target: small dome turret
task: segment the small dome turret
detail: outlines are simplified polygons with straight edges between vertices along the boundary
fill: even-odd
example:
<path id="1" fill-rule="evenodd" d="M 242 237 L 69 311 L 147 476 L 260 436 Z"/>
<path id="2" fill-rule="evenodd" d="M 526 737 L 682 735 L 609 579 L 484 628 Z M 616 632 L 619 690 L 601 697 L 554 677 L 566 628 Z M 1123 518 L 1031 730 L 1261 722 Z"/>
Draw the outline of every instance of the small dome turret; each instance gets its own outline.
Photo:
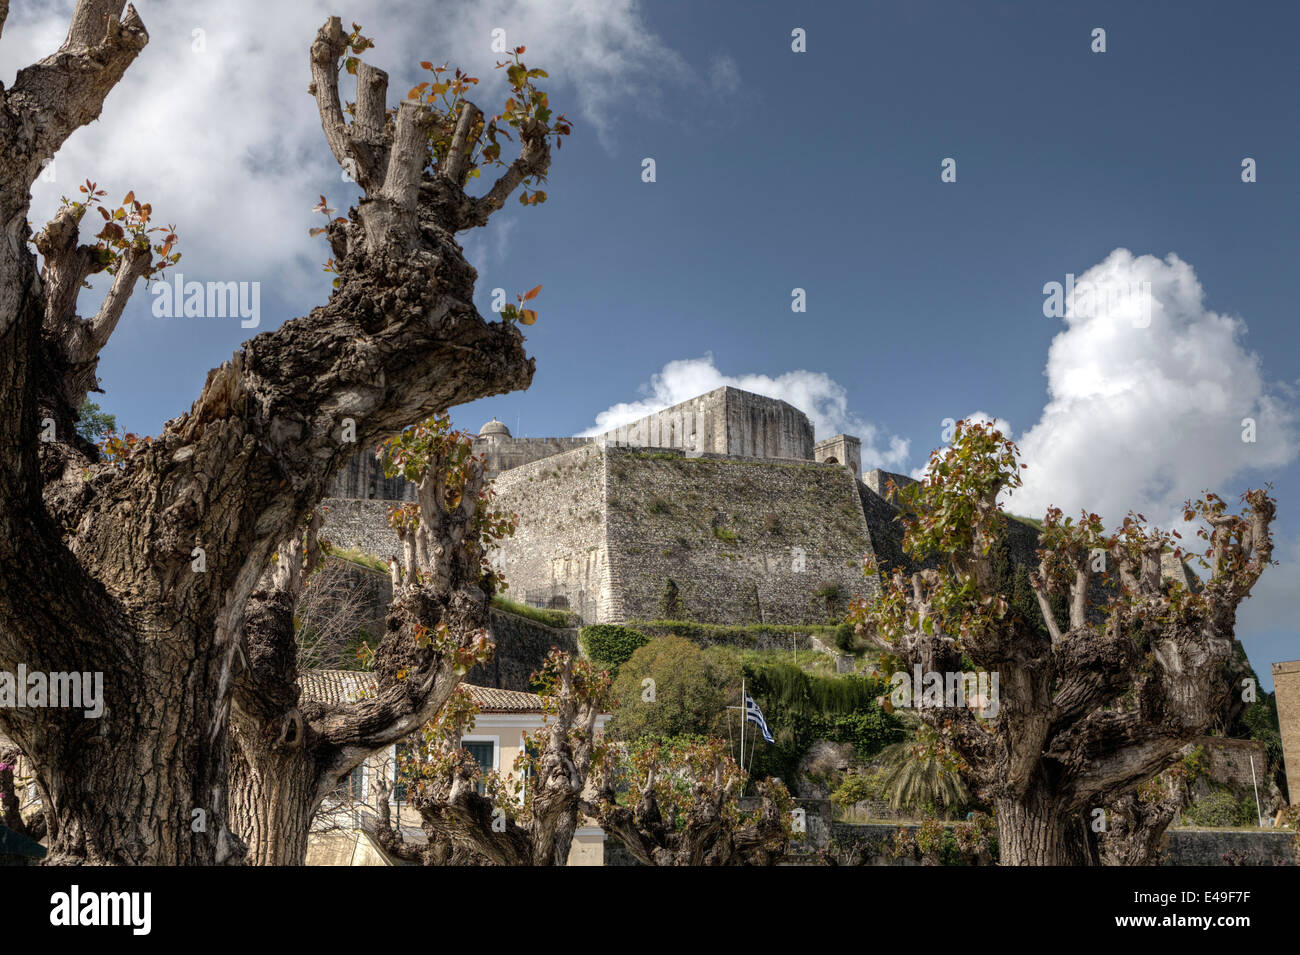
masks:
<path id="1" fill-rule="evenodd" d="M 511 434 L 507 426 L 495 418 L 484 424 L 479 432 L 479 437 L 483 437 L 498 436 L 504 438 L 510 438 Z"/>

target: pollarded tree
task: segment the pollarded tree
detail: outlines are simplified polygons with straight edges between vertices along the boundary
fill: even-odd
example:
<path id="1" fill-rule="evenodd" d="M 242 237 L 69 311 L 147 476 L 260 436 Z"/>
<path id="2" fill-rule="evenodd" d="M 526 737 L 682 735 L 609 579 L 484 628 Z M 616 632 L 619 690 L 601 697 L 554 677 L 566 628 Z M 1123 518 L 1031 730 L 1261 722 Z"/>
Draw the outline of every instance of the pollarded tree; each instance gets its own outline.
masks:
<path id="1" fill-rule="evenodd" d="M 1178 817 L 1186 801 L 1185 770 L 1181 762 L 1166 772 L 1143 783 L 1117 798 L 1105 814 L 1106 828 L 1098 834 L 1099 856 L 1102 864 L 1121 866 L 1157 865 L 1167 828 Z"/>
<path id="2" fill-rule="evenodd" d="M 646 740 L 609 747 L 598 768 L 597 796 L 583 807 L 643 865 L 664 866 L 774 865 L 785 856 L 791 836 L 793 803 L 784 785 L 777 779 L 757 782 L 758 808 L 743 808 L 739 800 L 748 777 L 728 754 L 726 741 L 719 739 Z"/>
<path id="3" fill-rule="evenodd" d="M 1187 503 L 1184 518 L 1208 523 L 1207 581 L 1195 591 L 1161 573 L 1164 558 L 1183 559 L 1173 535 L 1148 528 L 1142 516 L 1129 514 L 1118 531 L 1107 535 L 1098 516 L 1086 514 L 1078 525 L 1053 508 L 1044 519 L 1037 571 L 1030 577 L 1043 620 L 1034 622 L 999 591 L 992 556 L 1004 526 L 998 494 L 1020 484 L 1016 445 L 986 425 L 961 423 L 949 450 L 933 453 L 926 480 L 904 491 L 905 547 L 914 559 L 938 558 L 938 566 L 910 576 L 894 571 L 877 599 L 856 604 L 852 615 L 861 633 L 897 659 L 904 671 L 960 676 L 965 660 L 999 678 L 996 716 L 985 721 L 966 705 L 923 705 L 918 712 L 959 759 L 965 776 L 996 811 L 1002 864 L 1079 864 L 1094 861 L 1085 821 L 1093 809 L 1104 807 L 1179 760 L 1181 749 L 1239 704 L 1237 679 L 1243 672 L 1234 639 L 1236 609 L 1270 561 L 1275 502 L 1261 489 L 1245 493 L 1243 514 L 1231 515 L 1218 495 Z M 1102 556 L 1113 568 L 1109 587 L 1098 587 L 1094 567 Z M 1049 600 L 1054 593 L 1067 596 L 1068 621 L 1057 621 Z"/>
<path id="4" fill-rule="evenodd" d="M 484 772 L 460 744 L 464 733 L 471 729 L 476 708 L 468 693 L 462 691 L 425 730 L 423 746 L 414 748 L 401 768 L 412 806 L 419 812 L 430 847 L 423 860 L 430 865 L 479 861 L 500 865 L 566 865 L 579 820 L 582 798 L 593 762 L 603 749 L 596 733 L 596 718 L 611 705 L 608 673 L 553 647 L 540 673 L 546 724 L 530 737 L 510 776 Z"/>
<path id="5" fill-rule="evenodd" d="M 470 667 L 489 660 L 494 648 L 488 631 L 489 603 L 500 582 L 487 557 L 490 546 L 514 530 L 513 518 L 492 509 L 481 458 L 473 456 L 471 436 L 451 429 L 447 417 L 437 416 L 409 429 L 380 448 L 388 477 L 399 473 L 416 484 L 417 502 L 395 507 L 389 517 L 403 546 L 403 559 L 390 559 L 393 590 L 384 636 L 372 654 L 376 685 L 355 703 L 301 702 L 295 610 L 307 577 L 322 561 L 319 511 L 280 550 L 245 609 L 245 648 L 248 666 L 236 678 L 231 722 L 235 747 L 231 773 L 231 811 L 233 828 L 247 843 L 252 864 L 297 865 L 304 863 L 312 818 L 342 777 L 374 753 L 413 734 L 439 711 Z"/>
<path id="6" fill-rule="evenodd" d="M 229 861 L 241 853 L 227 826 L 231 694 L 240 670 L 244 610 L 272 555 L 321 501 L 329 476 L 356 452 L 456 403 L 528 386 L 533 372 L 516 321 L 532 322 L 533 313 L 515 309 L 488 324 L 472 305 L 476 275 L 455 239 L 456 232 L 483 225 L 517 188 L 529 204 L 545 198 L 535 187 L 549 169 L 551 142 L 570 128 L 551 111 L 518 54 L 505 66 L 513 93 L 503 114 L 488 121 L 467 98 L 475 78 L 440 72 L 389 111 L 386 74 L 358 60 L 370 42 L 331 17 L 310 46 L 311 85 L 329 147 L 364 193 L 356 208 L 325 226 L 337 279 L 328 303 L 244 344 L 232 359 L 211 372 L 191 411 L 167 423 L 161 435 L 126 450 L 120 467 L 101 461 L 74 429 L 98 356 L 137 277 L 172 251 L 123 235 L 111 288 L 94 320 L 75 316 L 76 292 L 103 259 L 78 245 L 66 211 L 42 233 L 43 275 L 29 246 L 30 188 L 44 164 L 78 128 L 100 116 L 101 104 L 149 39 L 137 12 L 119 0 L 79 0 L 61 49 L 23 70 L 0 96 L 0 385 L 0 563 L 0 671 L 102 672 L 106 709 L 94 722 L 72 709 L 0 710 L 0 729 L 32 758 L 51 808 L 51 862 L 199 864 Z M 483 196 L 470 196 L 466 182 L 494 164 L 505 168 Z M 357 94 L 349 121 L 339 95 L 343 69 L 357 78 Z M 500 136 L 514 132 L 520 153 L 508 166 L 501 158 Z"/>

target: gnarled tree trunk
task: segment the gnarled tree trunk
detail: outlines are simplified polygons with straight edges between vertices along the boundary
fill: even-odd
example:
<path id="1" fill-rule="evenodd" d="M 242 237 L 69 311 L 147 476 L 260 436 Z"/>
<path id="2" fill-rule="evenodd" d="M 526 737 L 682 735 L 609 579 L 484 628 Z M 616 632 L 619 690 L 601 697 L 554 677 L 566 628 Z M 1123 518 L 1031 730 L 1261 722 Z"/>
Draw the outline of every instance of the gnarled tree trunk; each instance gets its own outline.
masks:
<path id="1" fill-rule="evenodd" d="M 571 655 L 553 648 L 541 673 L 554 684 L 550 699 L 553 709 L 542 732 L 545 741 L 536 759 L 536 771 L 528 782 L 522 812 L 513 814 L 478 789 L 477 765 L 461 750 L 461 738 L 470 710 L 442 716 L 431 732 L 435 753 L 428 761 L 419 761 L 419 772 L 412 781 L 412 804 L 418 811 L 431 848 L 424 858 L 429 865 L 452 865 L 473 862 L 502 865 L 566 866 L 581 813 L 581 801 L 595 753 L 595 725 L 602 708 L 610 703 L 608 676 L 584 662 L 574 661 Z"/>
<path id="2" fill-rule="evenodd" d="M 340 277 L 328 304 L 252 340 L 209 376 L 194 406 L 118 466 L 104 462 L 74 431 L 78 403 L 129 290 L 117 282 L 94 320 L 79 319 L 70 289 L 86 276 L 88 258 L 58 219 L 45 234 L 43 279 L 28 248 L 30 189 L 43 163 L 80 126 L 98 117 L 104 99 L 148 39 L 139 17 L 119 0 L 79 0 L 66 41 L 57 53 L 20 71 L 12 87 L 0 92 L 0 407 L 0 563 L 0 669 L 103 673 L 105 710 L 98 720 L 71 709 L 0 709 L 0 729 L 31 757 L 50 807 L 50 862 L 206 864 L 237 860 L 242 849 L 227 825 L 231 694 L 239 671 L 244 609 L 273 552 L 322 498 L 330 474 L 363 447 L 452 404 L 529 385 L 533 369 L 516 326 L 483 321 L 473 306 L 474 275 L 453 235 L 486 219 L 527 176 L 546 172 L 549 131 L 530 120 L 521 131 L 521 155 L 481 200 L 465 196 L 466 158 L 455 151 L 431 173 L 428 149 L 447 121 L 428 106 L 404 101 L 391 123 L 384 113 L 383 74 L 372 69 L 356 125 L 345 122 L 337 91 L 338 64 L 348 46 L 337 17 L 326 23 L 311 48 L 314 86 L 328 142 L 338 159 L 355 169 L 366 196 L 348 221 L 328 227 Z M 134 259 L 122 256 L 118 276 L 132 275 Z M 355 444 L 343 440 L 345 418 L 355 424 Z"/>
<path id="3" fill-rule="evenodd" d="M 305 860 L 311 823 L 319 802 L 319 771 L 311 751 L 291 741 L 269 738 L 264 733 L 250 738 L 235 728 L 230 781 L 230 803 L 232 827 L 247 842 L 248 852 L 244 862 L 251 865 L 301 865 Z"/>
<path id="4" fill-rule="evenodd" d="M 738 799 L 747 776 L 722 752 L 723 740 L 691 746 L 679 763 L 663 756 L 661 748 L 649 758 L 645 778 L 639 781 L 639 798 L 630 808 L 618 802 L 619 781 L 629 769 L 613 751 L 603 765 L 595 801 L 583 807 L 642 864 L 652 866 L 689 866 L 776 865 L 788 850 L 790 834 L 780 802 L 788 802 L 788 795 L 779 781 L 759 782 L 760 808 L 747 819 L 741 819 L 733 803 Z M 667 807 L 661 806 L 660 779 L 678 780 L 690 788 L 690 797 L 682 808 L 670 799 Z M 672 794 L 672 784 L 662 792 Z"/>

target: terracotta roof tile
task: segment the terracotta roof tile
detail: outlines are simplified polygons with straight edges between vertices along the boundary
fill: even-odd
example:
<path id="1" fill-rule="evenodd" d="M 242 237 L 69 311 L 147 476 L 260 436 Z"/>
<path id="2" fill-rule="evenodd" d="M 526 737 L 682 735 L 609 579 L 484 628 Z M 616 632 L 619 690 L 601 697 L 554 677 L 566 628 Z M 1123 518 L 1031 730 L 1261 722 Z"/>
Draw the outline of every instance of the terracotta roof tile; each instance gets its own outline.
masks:
<path id="1" fill-rule="evenodd" d="M 359 691 L 376 688 L 375 674 L 369 672 L 326 669 L 300 670 L 299 680 L 304 700 L 335 704 L 354 701 Z M 537 694 L 466 684 L 481 712 L 520 713 L 542 713 L 542 699 Z"/>

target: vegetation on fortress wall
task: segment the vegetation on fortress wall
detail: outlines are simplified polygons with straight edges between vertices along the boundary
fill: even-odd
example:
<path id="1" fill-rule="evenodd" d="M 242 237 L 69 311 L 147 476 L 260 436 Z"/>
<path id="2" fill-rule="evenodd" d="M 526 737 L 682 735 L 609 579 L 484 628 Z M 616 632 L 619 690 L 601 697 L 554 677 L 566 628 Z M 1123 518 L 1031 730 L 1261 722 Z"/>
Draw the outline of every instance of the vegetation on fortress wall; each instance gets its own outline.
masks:
<path id="1" fill-rule="evenodd" d="M 498 594 L 492 598 L 492 606 L 502 611 L 515 614 L 556 629 L 562 629 L 574 627 L 577 623 L 577 618 L 575 614 L 561 610 L 538 608 L 511 600 Z"/>
<path id="2" fill-rule="evenodd" d="M 864 759 L 903 737 L 902 721 L 882 710 L 876 700 L 886 691 L 887 682 L 879 677 L 812 673 L 789 662 L 790 651 L 754 651 L 721 644 L 703 648 L 680 635 L 656 636 L 633 652 L 620 668 L 613 687 L 618 704 L 608 730 L 615 739 L 634 740 L 646 736 L 706 735 L 728 740 L 735 749 L 740 729 L 738 712 L 727 709 L 739 704 L 741 677 L 745 678 L 748 692 L 759 702 L 776 742 L 762 742 L 756 727 L 747 727 L 746 736 L 754 742 L 747 750 L 746 764 L 756 778 L 778 777 L 790 783 L 795 777 L 799 763 L 813 742 L 821 739 L 851 744 Z M 653 699 L 647 699 L 647 679 L 653 680 Z M 808 654 L 808 661 L 828 659 L 822 654 Z"/>
<path id="3" fill-rule="evenodd" d="M 652 637 L 674 635 L 687 638 L 701 646 L 725 645 L 741 648 L 790 650 L 793 645 L 801 650 L 812 649 L 808 638 L 815 637 L 828 646 L 836 644 L 838 625 L 779 625 L 754 623 L 741 625 L 710 624 L 684 620 L 662 620 L 628 620 L 625 625 Z"/>
<path id="4" fill-rule="evenodd" d="M 601 624 L 582 628 L 579 634 L 579 644 L 586 656 L 596 664 L 616 675 L 619 667 L 631 657 L 636 650 L 647 643 L 649 639 L 645 634 L 625 626 L 610 624 Z"/>

